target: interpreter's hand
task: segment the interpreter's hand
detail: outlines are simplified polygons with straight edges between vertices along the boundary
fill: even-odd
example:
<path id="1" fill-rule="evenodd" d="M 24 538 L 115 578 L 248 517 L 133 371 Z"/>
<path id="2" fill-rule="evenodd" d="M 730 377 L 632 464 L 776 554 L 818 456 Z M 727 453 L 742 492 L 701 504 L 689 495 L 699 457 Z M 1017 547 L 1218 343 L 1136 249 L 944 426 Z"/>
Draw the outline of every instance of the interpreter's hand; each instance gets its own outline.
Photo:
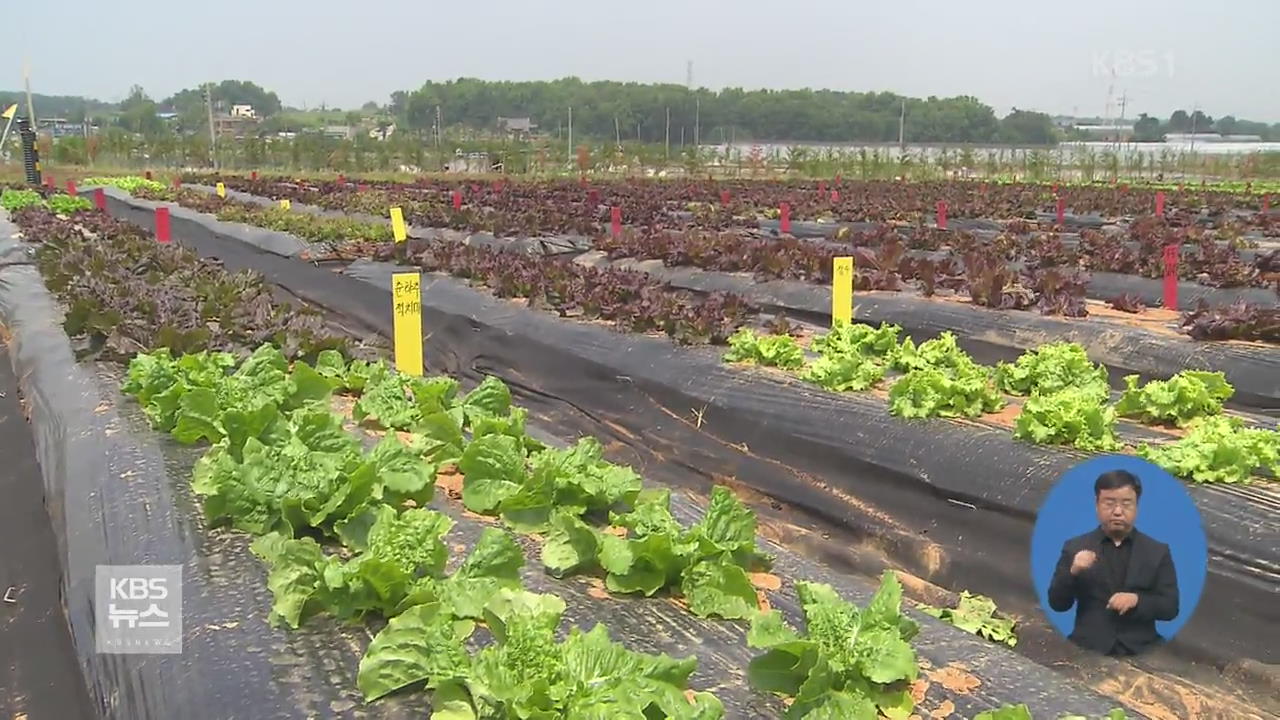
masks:
<path id="1" fill-rule="evenodd" d="M 1096 560 L 1096 555 L 1093 551 L 1087 550 L 1082 550 L 1075 553 L 1070 570 L 1071 575 L 1078 575 L 1091 567 Z"/>
<path id="2" fill-rule="evenodd" d="M 1122 615 L 1133 609 L 1137 604 L 1139 599 L 1137 594 L 1129 592 L 1119 592 L 1112 595 L 1106 607 L 1117 612 Z"/>

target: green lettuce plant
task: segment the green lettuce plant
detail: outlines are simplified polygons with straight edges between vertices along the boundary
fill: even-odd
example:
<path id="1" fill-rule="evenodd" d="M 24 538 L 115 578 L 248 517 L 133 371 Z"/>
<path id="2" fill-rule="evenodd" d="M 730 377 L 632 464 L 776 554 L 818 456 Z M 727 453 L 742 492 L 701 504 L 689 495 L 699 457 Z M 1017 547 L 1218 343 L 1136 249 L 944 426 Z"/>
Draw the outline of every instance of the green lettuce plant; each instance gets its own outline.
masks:
<path id="1" fill-rule="evenodd" d="M 1132 417 L 1149 424 L 1170 423 L 1183 428 L 1194 419 L 1220 414 L 1224 404 L 1234 393 L 1234 389 L 1226 380 L 1223 372 L 1214 372 L 1189 370 L 1180 372 L 1167 380 L 1149 382 L 1139 388 L 1139 376 L 1131 375 L 1124 378 L 1126 388 L 1116 406 L 1116 413 L 1123 417 Z"/>
<path id="2" fill-rule="evenodd" d="M 830 585 L 802 582 L 795 584 L 806 623 L 804 633 L 790 627 L 775 609 L 754 616 L 747 637 L 749 646 L 765 650 L 748 664 L 748 679 L 756 690 L 781 694 L 791 700 L 784 717 L 814 720 L 844 718 L 908 718 L 914 705 L 908 686 L 918 675 L 916 655 L 909 642 L 918 632 L 918 624 L 901 613 L 902 587 L 894 574 L 887 572 L 869 605 L 862 609 L 841 598 Z"/>

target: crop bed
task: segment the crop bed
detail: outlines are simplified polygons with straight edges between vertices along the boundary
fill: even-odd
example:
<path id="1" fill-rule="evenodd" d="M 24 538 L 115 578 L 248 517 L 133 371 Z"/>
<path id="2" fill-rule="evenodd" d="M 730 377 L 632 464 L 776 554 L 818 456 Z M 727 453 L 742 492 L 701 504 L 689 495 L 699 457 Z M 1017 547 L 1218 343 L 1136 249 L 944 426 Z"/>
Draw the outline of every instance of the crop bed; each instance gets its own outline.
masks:
<path id="1" fill-rule="evenodd" d="M 427 696 L 440 717 L 810 717 L 905 717 L 914 711 L 999 719 L 1029 717 L 1026 708 L 1004 707 L 1025 683 L 1029 704 L 1052 717 L 1066 710 L 1101 716 L 1112 704 L 1017 657 L 902 606 L 902 586 L 892 573 L 877 588 L 838 575 L 776 544 L 758 541 L 756 512 L 722 486 L 697 506 L 601 456 L 605 447 L 588 436 L 566 447 L 533 431 L 505 384 L 490 375 L 465 394 L 452 377 L 401 377 L 341 332 L 362 317 L 261 300 L 268 287 L 299 293 L 288 273 L 228 272 L 240 261 L 234 250 L 218 265 L 198 259 L 209 249 L 157 246 L 140 228 L 88 211 L 61 218 L 33 207 L 17 217 L 26 243 L 4 237 L 3 256 L 35 255 L 35 266 L 6 266 L 0 304 L 23 380 L 68 572 L 141 557 L 184 564 L 188 597 L 183 666 L 91 653 L 90 593 L 81 575 L 66 578 L 68 610 L 95 701 L 105 714 L 197 717 L 202 712 L 279 716 L 422 716 Z M 146 285 L 163 289 L 171 276 L 189 283 L 173 304 L 203 308 L 196 316 L 172 313 Z M 66 307 L 91 306 L 92 323 L 59 316 L 34 269 Z M 136 286 L 140 301 L 68 279 L 80 276 Z M 99 360 L 75 363 L 64 330 Z M 296 635 L 266 628 L 267 606 L 272 623 L 302 630 Z M 267 576 L 247 558 L 248 539 Z M 623 642 L 610 641 L 603 615 Z"/>
<path id="2" fill-rule="evenodd" d="M 807 391 L 803 383 L 768 373 L 747 376 L 710 353 L 676 349 L 642 336 L 621 336 L 585 323 L 579 328 L 538 312 L 514 311 L 510 301 L 485 301 L 450 280 L 424 281 L 424 308 L 431 331 L 426 354 L 463 373 L 474 372 L 475 364 L 507 374 L 517 388 L 530 383 L 538 389 L 527 396 L 536 415 L 578 422 L 644 456 L 638 437 L 668 460 L 676 456 L 708 477 L 728 477 L 800 509 L 822 516 L 859 539 L 854 546 L 888 553 L 893 562 L 941 584 L 955 586 L 960 576 L 983 591 L 1026 608 L 1026 579 L 1017 556 L 995 561 L 1009 552 L 1007 538 L 1026 531 L 1023 524 L 1056 471 L 1073 463 L 1074 451 L 1040 451 L 1006 439 L 1014 428 L 1010 413 L 981 418 L 978 425 L 943 420 L 942 425 L 886 422 L 883 396 Z M 300 241 L 288 252 L 263 254 L 235 232 L 183 210 L 181 224 L 189 239 L 226 261 L 261 267 L 280 282 L 328 307 L 359 308 L 370 324 L 388 331 L 378 309 L 387 303 L 391 264 L 374 261 L 329 263 L 339 276 L 287 258 L 315 248 Z M 1264 567 L 1275 561 L 1259 549 L 1276 530 L 1264 509 L 1271 491 L 1255 482 L 1244 490 L 1194 489 L 1216 551 Z M 1259 657 L 1246 637 L 1224 644 L 1233 627 L 1212 626 L 1205 607 L 1246 614 L 1255 612 L 1249 589 L 1211 581 L 1201 611 L 1179 638 L 1198 651 L 1213 646 L 1217 657 Z M 486 255 L 492 276 L 527 276 L 563 262 L 513 255 L 506 261 Z M 1130 444 L 1169 445 L 1179 434 L 1122 421 L 1116 437 Z M 922 542 L 908 517 L 921 517 L 922 498 L 940 493 L 975 507 L 929 504 L 930 541 Z M 425 252 L 446 253 L 462 269 L 476 253 L 413 244 L 407 250 L 421 263 Z M 112 209 L 145 220 L 145 203 L 112 201 Z M 951 477 L 956 457 L 973 458 L 966 465 L 981 482 Z M 1029 494 L 1018 484 L 1031 482 L 1037 490 Z M 590 416 L 572 419 L 582 407 Z M 1236 573 L 1223 565 L 1212 572 Z"/>
<path id="3" fill-rule="evenodd" d="M 793 221 L 870 222 L 918 225 L 932 222 L 939 202 L 946 202 L 950 218 L 989 218 L 1026 226 L 1052 225 L 1059 196 L 1073 215 L 1093 216 L 1099 223 L 1154 214 L 1157 192 L 1164 193 L 1166 216 L 1177 226 L 1202 225 L 1230 234 L 1280 235 L 1280 213 L 1263 212 L 1263 195 L 1202 189 L 1142 189 L 1103 185 L 1052 186 L 1019 183 L 850 181 L 789 183 L 754 181 L 626 181 L 474 182 L 423 179 L 411 184 L 345 179 L 341 182 L 188 174 L 183 180 L 208 184 L 223 182 L 230 188 L 276 199 L 282 198 L 352 212 L 359 203 L 379 214 L 389 201 L 409 203 L 405 215 L 427 220 L 423 225 L 491 230 L 501 235 L 516 227 L 523 233 L 585 232 L 608 221 L 607 207 L 623 207 L 628 223 L 645 226 L 671 223 L 673 213 L 689 214 L 705 227 L 725 227 L 763 216 L 776 217 L 781 205 L 787 203 Z M 463 211 L 451 208 L 453 192 L 462 193 Z M 492 224 L 466 226 L 467 221 Z"/>

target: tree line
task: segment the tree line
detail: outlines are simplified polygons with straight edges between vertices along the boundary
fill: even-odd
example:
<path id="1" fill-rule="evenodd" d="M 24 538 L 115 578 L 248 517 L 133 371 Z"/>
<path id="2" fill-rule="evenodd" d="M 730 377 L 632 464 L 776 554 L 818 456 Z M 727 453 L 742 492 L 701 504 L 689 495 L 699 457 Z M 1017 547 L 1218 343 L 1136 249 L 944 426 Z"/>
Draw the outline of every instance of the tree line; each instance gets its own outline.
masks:
<path id="1" fill-rule="evenodd" d="M 806 89 L 796 90 L 692 89 L 676 84 L 587 82 L 572 77 L 549 81 L 507 82 L 464 78 L 443 82 L 427 81 L 419 89 L 393 92 L 387 105 L 367 101 L 360 110 L 328 112 L 329 122 L 355 124 L 368 114 L 425 138 L 433 135 L 438 120 L 445 129 L 496 133 L 499 117 L 530 117 L 541 136 L 567 140 L 571 107 L 573 137 L 592 141 L 683 146 L 744 142 L 893 143 L 901 137 L 907 143 L 959 143 L 1037 146 L 1054 144 L 1062 136 L 1047 114 L 1017 109 L 999 118 L 993 108 L 970 96 L 911 98 L 888 92 L 851 92 Z M 101 126 L 112 126 L 148 137 L 208 131 L 203 87 L 188 88 L 157 102 L 136 84 L 118 105 L 72 96 L 34 96 L 38 114 L 82 121 L 87 115 Z M 268 135 L 284 130 L 305 131 L 316 113 L 287 112 L 277 94 L 249 81 L 224 80 L 211 87 L 215 111 L 227 112 L 233 104 L 251 104 L 261 119 L 257 134 Z M 1134 123 L 1135 140 L 1158 141 L 1167 133 L 1206 132 L 1259 135 L 1264 140 L 1280 140 L 1280 123 L 1272 125 L 1224 116 L 1216 120 L 1199 111 L 1176 110 L 1167 121 L 1143 114 Z M 0 103 L 25 102 L 21 93 L 0 91 Z M 161 119 L 163 112 L 174 113 L 174 118 Z"/>
<path id="2" fill-rule="evenodd" d="M 1160 142 L 1167 134 L 1202 133 L 1218 133 L 1224 135 L 1257 135 L 1264 141 L 1280 140 L 1280 123 L 1269 125 L 1267 123 L 1238 119 L 1230 115 L 1215 119 L 1198 110 L 1188 113 L 1183 108 L 1173 112 L 1168 120 L 1162 121 L 1145 113 L 1141 114 L 1134 124 L 1134 139 L 1139 142 Z"/>
<path id="3" fill-rule="evenodd" d="M 851 92 L 803 89 L 799 90 L 690 89 L 680 85 L 605 81 L 585 82 L 574 77 L 550 81 L 507 82 L 462 78 L 445 82 L 428 82 L 416 90 L 392 92 L 389 110 L 411 128 L 428 131 L 435 127 L 438 107 L 442 124 L 459 123 L 476 128 L 495 128 L 498 117 L 529 117 L 543 134 L 566 135 L 572 106 L 573 133 L 588 137 L 656 143 L 676 142 L 709 144 L 734 141 L 895 142 L 901 130 L 904 142 L 1050 144 L 1056 139 L 1051 120 L 1046 114 L 1016 110 L 1000 119 L 991 107 L 970 96 L 911 98 L 888 92 Z"/>

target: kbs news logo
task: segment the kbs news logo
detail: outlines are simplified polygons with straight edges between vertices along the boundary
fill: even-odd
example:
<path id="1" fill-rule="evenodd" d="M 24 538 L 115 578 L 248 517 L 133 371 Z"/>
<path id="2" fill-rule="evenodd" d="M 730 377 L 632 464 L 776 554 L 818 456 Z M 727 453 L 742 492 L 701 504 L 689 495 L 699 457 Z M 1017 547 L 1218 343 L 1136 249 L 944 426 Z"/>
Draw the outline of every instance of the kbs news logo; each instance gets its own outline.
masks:
<path id="1" fill-rule="evenodd" d="M 1174 51 L 1159 52 L 1152 50 L 1104 50 L 1092 53 L 1092 72 L 1095 77 L 1136 78 L 1152 78 L 1163 74 L 1170 78 L 1174 77 Z"/>
<path id="2" fill-rule="evenodd" d="M 142 654 L 175 654 L 182 652 L 182 565 L 140 565 L 124 566 L 98 565 L 95 574 L 95 635 L 97 651 L 101 653 Z"/>

